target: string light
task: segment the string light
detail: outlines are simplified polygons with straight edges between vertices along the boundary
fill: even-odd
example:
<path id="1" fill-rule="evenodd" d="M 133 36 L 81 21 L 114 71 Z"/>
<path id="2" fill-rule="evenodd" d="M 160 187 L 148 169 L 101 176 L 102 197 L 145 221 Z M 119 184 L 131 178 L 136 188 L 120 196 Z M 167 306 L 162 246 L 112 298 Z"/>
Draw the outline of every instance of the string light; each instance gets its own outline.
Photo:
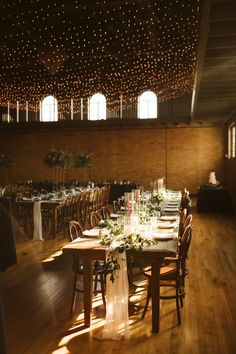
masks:
<path id="1" fill-rule="evenodd" d="M 90 0 L 80 2 L 75 0 L 70 2 L 58 0 L 49 3 L 44 0 L 31 0 L 9 1 L 0 2 L 2 21 L 0 34 L 1 40 L 0 58 L 2 64 L 0 70 L 0 106 L 7 106 L 8 102 L 13 109 L 17 100 L 20 107 L 25 107 L 25 102 L 28 102 L 29 110 L 37 110 L 39 101 L 48 95 L 52 95 L 65 104 L 65 110 L 70 109 L 68 103 L 72 98 L 79 101 L 80 97 L 87 98 L 97 92 L 103 93 L 107 98 L 112 108 L 118 107 L 120 94 L 127 98 L 127 102 L 146 90 L 151 90 L 157 93 L 160 101 L 167 100 L 192 92 L 196 60 L 200 6 L 200 0 L 174 0 L 169 2 L 165 0 L 147 1 L 134 0 L 120 1 L 99 0 L 95 2 Z"/>

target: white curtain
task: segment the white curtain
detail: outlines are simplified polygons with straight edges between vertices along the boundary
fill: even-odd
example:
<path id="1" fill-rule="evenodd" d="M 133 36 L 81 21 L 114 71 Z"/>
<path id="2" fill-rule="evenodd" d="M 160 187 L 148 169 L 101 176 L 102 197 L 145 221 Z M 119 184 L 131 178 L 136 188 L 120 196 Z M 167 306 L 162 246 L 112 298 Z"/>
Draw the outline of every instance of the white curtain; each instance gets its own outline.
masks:
<path id="1" fill-rule="evenodd" d="M 33 240 L 38 241 L 43 241 L 42 232 L 42 223 L 41 206 L 41 201 L 36 201 L 34 202 L 33 211 L 34 231 L 33 234 Z"/>
<path id="2" fill-rule="evenodd" d="M 128 296 L 129 292 L 128 283 L 126 254 L 126 252 L 121 253 L 117 252 L 116 256 L 120 265 L 120 269 L 117 273 L 117 276 L 113 284 L 107 277 L 106 288 L 106 293 L 107 297 L 106 306 L 106 313 L 104 329 L 100 333 L 95 336 L 95 338 L 100 339 L 106 339 L 119 340 L 123 338 L 128 339 L 130 338 L 129 325 L 128 302 Z M 107 257 L 110 252 L 111 251 L 107 251 Z"/>

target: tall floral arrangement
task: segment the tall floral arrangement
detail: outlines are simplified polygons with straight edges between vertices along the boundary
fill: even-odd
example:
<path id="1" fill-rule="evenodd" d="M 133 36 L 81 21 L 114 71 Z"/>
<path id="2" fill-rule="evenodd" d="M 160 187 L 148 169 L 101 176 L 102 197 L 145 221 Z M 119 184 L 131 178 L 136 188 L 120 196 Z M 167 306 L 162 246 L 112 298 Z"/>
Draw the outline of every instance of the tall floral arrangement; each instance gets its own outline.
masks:
<path id="1" fill-rule="evenodd" d="M 82 169 L 83 173 L 83 179 L 85 182 L 86 176 L 86 174 L 89 168 L 90 169 L 95 168 L 95 166 L 92 160 L 92 153 L 88 153 L 90 154 L 79 154 L 74 157 L 74 167 L 77 168 Z"/>
<path id="2" fill-rule="evenodd" d="M 72 160 L 72 155 L 70 154 L 65 150 L 57 150 L 53 147 L 52 147 L 45 157 L 43 161 L 48 167 L 52 169 L 52 175 L 53 185 L 55 188 L 56 184 L 58 188 L 62 188 L 60 187 L 64 185 L 65 176 L 65 173 L 66 169 L 72 166 L 73 158 Z"/>
<path id="3" fill-rule="evenodd" d="M 149 205 L 148 203 L 148 209 L 150 216 L 154 216 L 158 214 L 156 213 L 161 210 L 161 206 L 160 205 L 164 198 L 162 194 L 163 193 L 158 193 L 154 195 L 152 195 Z"/>

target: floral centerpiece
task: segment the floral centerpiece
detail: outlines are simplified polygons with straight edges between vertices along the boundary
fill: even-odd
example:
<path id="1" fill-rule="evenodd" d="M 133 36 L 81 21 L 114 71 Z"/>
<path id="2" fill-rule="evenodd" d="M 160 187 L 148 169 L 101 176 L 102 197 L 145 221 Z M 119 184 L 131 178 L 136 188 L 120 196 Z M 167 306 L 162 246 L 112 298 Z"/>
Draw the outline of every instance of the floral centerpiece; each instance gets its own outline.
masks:
<path id="1" fill-rule="evenodd" d="M 163 200 L 164 199 L 162 194 L 160 193 L 158 193 L 154 195 L 153 194 L 148 205 L 148 209 L 150 216 L 154 216 L 158 214 L 156 213 L 161 210 L 161 209 L 160 205 Z"/>
<path id="2" fill-rule="evenodd" d="M 130 266 L 142 268 L 144 264 L 143 263 L 140 258 L 140 251 L 142 251 L 144 247 L 148 247 L 156 243 L 156 241 L 142 237 L 139 233 L 134 232 L 126 235 L 124 232 L 124 225 L 118 225 L 114 226 L 112 222 L 108 221 L 106 223 L 109 233 L 104 234 L 102 230 L 100 232 L 100 238 L 101 236 L 100 244 L 111 249 L 107 257 L 105 264 L 105 273 L 110 276 L 110 281 L 114 282 L 117 276 L 117 272 L 120 268 L 120 265 L 118 261 L 117 253 L 122 253 L 128 250 L 128 261 Z"/>
<path id="3" fill-rule="evenodd" d="M 52 174 L 53 184 L 54 188 L 57 183 L 59 188 L 63 185 L 64 185 L 65 174 L 65 170 L 72 165 L 72 155 L 67 152 L 68 151 L 62 150 L 56 150 L 53 146 L 51 149 L 45 157 L 43 161 L 50 168 L 52 168 Z"/>
<path id="4" fill-rule="evenodd" d="M 88 153 L 90 154 L 79 154 L 74 157 L 74 166 L 75 168 L 79 168 L 83 170 L 83 179 L 85 182 L 86 178 L 86 173 L 87 169 L 91 169 L 95 167 L 91 157 L 92 155 L 92 153 Z"/>
<path id="5" fill-rule="evenodd" d="M 90 154 L 83 154 L 75 156 L 74 161 L 74 166 L 77 168 L 93 168 L 95 167 L 93 162 L 91 158 L 91 154 L 92 156 L 91 152 Z"/>

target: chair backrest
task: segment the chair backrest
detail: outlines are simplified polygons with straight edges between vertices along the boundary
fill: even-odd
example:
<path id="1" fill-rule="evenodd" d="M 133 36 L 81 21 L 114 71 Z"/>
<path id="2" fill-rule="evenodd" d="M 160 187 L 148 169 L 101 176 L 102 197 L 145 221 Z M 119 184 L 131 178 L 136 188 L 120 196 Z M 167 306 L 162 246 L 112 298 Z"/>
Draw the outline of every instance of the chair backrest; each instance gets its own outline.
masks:
<path id="1" fill-rule="evenodd" d="M 69 222 L 69 236 L 71 241 L 72 241 L 77 238 L 82 236 L 83 234 L 83 230 L 79 222 L 74 220 L 70 221 Z"/>
<path id="2" fill-rule="evenodd" d="M 106 205 L 110 204 L 109 203 L 110 197 L 110 185 L 107 185 L 106 188 L 105 192 L 106 196 Z"/>
<path id="3" fill-rule="evenodd" d="M 120 210 L 121 206 L 121 200 L 119 199 L 115 200 L 113 200 L 112 204 L 113 208 L 113 212 L 115 213 Z"/>
<path id="4" fill-rule="evenodd" d="M 191 199 L 189 193 L 189 191 L 185 189 L 183 193 L 182 194 L 182 198 L 180 206 L 181 210 L 186 209 L 187 216 L 189 214 L 191 206 Z"/>
<path id="5" fill-rule="evenodd" d="M 188 214 L 188 215 L 185 219 L 183 225 L 183 233 L 184 231 L 185 230 L 187 226 L 192 224 L 192 218 L 193 220 L 192 214 Z"/>
<path id="6" fill-rule="evenodd" d="M 105 220 L 110 218 L 110 212 L 108 207 L 102 207 L 101 210 L 102 218 Z"/>
<path id="7" fill-rule="evenodd" d="M 192 237 L 192 224 L 189 224 L 185 229 L 182 236 L 181 241 L 179 248 L 179 257 L 180 265 L 183 271 L 185 272 L 185 265 L 188 254 L 189 249 Z"/>
<path id="8" fill-rule="evenodd" d="M 98 198 L 98 207 L 99 209 L 106 205 L 106 187 L 104 186 L 100 188 Z"/>
<path id="9" fill-rule="evenodd" d="M 180 215 L 179 230 L 179 236 L 181 239 L 184 229 L 184 224 L 186 217 L 186 209 L 181 209 L 180 211 Z"/>
<path id="10" fill-rule="evenodd" d="M 102 218 L 99 212 L 91 212 L 88 217 L 88 220 L 90 228 L 94 228 L 99 222 Z"/>

